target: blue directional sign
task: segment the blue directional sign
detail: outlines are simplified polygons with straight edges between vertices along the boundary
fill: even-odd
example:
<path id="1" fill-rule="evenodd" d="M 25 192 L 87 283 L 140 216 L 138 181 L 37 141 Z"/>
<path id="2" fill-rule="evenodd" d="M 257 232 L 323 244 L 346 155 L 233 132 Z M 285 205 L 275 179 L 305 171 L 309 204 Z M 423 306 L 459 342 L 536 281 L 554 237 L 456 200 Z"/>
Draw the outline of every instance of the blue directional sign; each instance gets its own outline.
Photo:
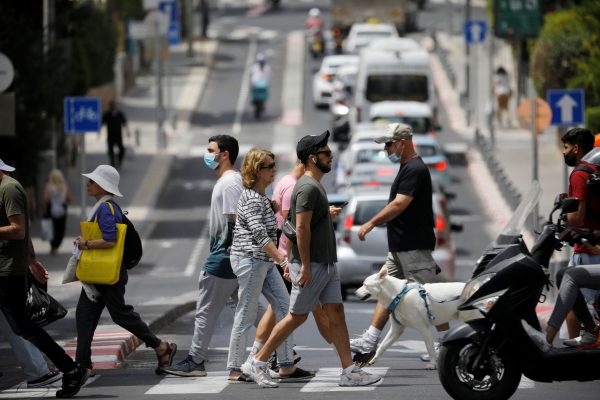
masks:
<path id="1" fill-rule="evenodd" d="M 488 28 L 487 22 L 484 20 L 467 20 L 464 24 L 465 41 L 469 44 L 475 44 L 483 42 L 485 40 Z"/>
<path id="2" fill-rule="evenodd" d="M 547 101 L 552 111 L 552 116 L 551 125 L 558 126 L 565 126 L 580 125 L 584 123 L 585 102 L 585 98 L 583 89 L 555 89 L 547 91 Z"/>
<path id="3" fill-rule="evenodd" d="M 100 99 L 97 97 L 68 97 L 64 99 L 64 121 L 65 133 L 70 134 L 74 134 L 90 132 L 99 132 L 101 128 L 101 110 Z"/>
<path id="4" fill-rule="evenodd" d="M 174 0 L 168 1 L 161 1 L 159 4 L 159 10 L 163 12 L 169 16 L 169 23 L 168 34 L 169 44 L 172 45 L 180 43 L 180 26 L 179 15 L 178 2 Z"/>

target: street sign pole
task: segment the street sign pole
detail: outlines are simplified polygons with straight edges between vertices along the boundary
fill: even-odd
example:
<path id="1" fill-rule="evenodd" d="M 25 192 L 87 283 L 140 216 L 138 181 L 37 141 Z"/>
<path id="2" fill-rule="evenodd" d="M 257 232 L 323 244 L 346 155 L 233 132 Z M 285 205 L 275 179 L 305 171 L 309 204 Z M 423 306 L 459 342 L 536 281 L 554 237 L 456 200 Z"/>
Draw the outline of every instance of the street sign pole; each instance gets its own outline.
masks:
<path id="1" fill-rule="evenodd" d="M 530 77 L 529 82 L 529 93 L 531 105 L 531 122 L 532 144 L 532 180 L 539 181 L 539 174 L 538 167 L 539 163 L 538 156 L 538 136 L 536 128 L 536 113 L 537 105 L 535 93 L 532 80 Z M 539 205 L 537 202 L 533 211 L 533 232 L 538 232 L 539 212 Z"/>
<path id="2" fill-rule="evenodd" d="M 489 93 L 490 99 L 490 105 L 488 118 L 489 124 L 490 140 L 491 148 L 494 149 L 495 147 L 495 129 L 494 125 L 495 109 L 495 98 L 493 81 L 492 79 L 494 75 L 494 62 L 493 58 L 495 50 L 495 44 L 494 35 L 489 35 L 489 75 L 490 89 Z"/>
<path id="3" fill-rule="evenodd" d="M 86 205 L 87 197 L 87 179 L 81 179 L 81 187 L 80 185 L 81 193 L 81 200 L 80 221 L 87 221 Z M 86 173 L 86 161 L 85 138 L 85 134 L 79 135 L 80 143 L 80 173 L 82 174 Z"/>
<path id="4" fill-rule="evenodd" d="M 160 53 L 161 51 L 159 32 L 159 22 L 157 17 L 154 22 L 154 37 L 156 78 L 157 104 L 156 114 L 157 134 L 157 145 L 158 149 L 162 149 L 165 147 L 163 133 L 163 115 L 162 82 L 162 69 Z"/>

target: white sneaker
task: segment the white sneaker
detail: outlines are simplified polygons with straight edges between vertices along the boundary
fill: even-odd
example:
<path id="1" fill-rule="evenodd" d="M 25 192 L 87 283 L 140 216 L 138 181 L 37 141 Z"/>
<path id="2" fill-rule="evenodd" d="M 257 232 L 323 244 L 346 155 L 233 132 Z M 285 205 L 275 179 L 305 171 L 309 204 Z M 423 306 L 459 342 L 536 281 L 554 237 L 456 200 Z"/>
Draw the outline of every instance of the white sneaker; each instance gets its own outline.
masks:
<path id="1" fill-rule="evenodd" d="M 545 335 L 528 324 L 525 320 L 521 320 L 523 328 L 532 340 L 537 347 L 544 352 L 548 352 L 552 347 L 546 340 Z"/>
<path id="2" fill-rule="evenodd" d="M 280 385 L 273 380 L 269 372 L 268 364 L 261 366 L 257 366 L 250 362 L 246 361 L 241 367 L 242 372 L 247 375 L 251 377 L 260 387 L 265 388 L 276 388 Z"/>
<path id="3" fill-rule="evenodd" d="M 440 343 L 436 341 L 435 343 L 434 341 L 434 350 L 436 354 L 436 358 L 440 357 L 439 356 Z M 430 361 L 430 357 L 428 353 L 426 353 L 420 356 L 421 361 L 428 362 Z"/>
<path id="4" fill-rule="evenodd" d="M 365 386 L 373 384 L 381 380 L 382 377 L 380 375 L 372 374 L 366 372 L 360 368 L 355 365 L 353 369 L 350 373 L 341 372 L 339 386 Z"/>
<path id="5" fill-rule="evenodd" d="M 563 340 L 563 344 L 570 347 L 575 347 L 585 345 L 595 344 L 597 339 L 595 334 L 585 331 L 581 331 L 580 336 L 572 339 Z"/>
<path id="6" fill-rule="evenodd" d="M 357 337 L 350 340 L 350 348 L 352 352 L 357 353 L 369 353 L 376 350 L 379 339 L 375 341 L 370 340 L 366 330 L 362 335 Z"/>

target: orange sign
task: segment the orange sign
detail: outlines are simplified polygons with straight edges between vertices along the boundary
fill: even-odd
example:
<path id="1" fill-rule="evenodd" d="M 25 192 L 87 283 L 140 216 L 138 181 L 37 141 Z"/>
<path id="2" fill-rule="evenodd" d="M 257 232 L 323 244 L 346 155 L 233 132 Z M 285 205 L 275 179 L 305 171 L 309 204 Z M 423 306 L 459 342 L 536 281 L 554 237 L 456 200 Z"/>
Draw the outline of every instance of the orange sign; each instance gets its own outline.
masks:
<path id="1" fill-rule="evenodd" d="M 540 98 L 536 98 L 535 101 L 536 108 L 535 113 L 535 129 L 538 134 L 543 132 L 550 124 L 552 116 L 552 112 L 550 107 L 546 101 Z M 531 107 L 532 103 L 531 99 L 525 99 L 520 102 L 517 111 L 518 119 L 521 127 L 525 129 L 531 129 Z"/>

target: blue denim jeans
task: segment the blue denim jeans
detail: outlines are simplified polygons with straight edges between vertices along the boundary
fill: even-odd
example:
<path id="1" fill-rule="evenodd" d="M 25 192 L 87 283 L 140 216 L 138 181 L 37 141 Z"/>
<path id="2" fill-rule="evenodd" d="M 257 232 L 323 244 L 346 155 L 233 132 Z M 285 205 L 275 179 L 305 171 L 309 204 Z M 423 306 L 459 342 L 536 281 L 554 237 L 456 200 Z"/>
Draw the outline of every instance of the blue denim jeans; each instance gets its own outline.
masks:
<path id="1" fill-rule="evenodd" d="M 261 291 L 270 304 L 276 316 L 278 322 L 287 315 L 289 308 L 289 296 L 282 278 L 273 263 L 246 257 L 231 255 L 231 267 L 238 278 L 239 287 L 238 292 L 238 301 L 230 339 L 227 369 L 231 371 L 239 371 L 245 359 L 249 331 L 257 315 L 259 298 Z M 279 367 L 293 366 L 293 340 L 291 334 L 276 351 Z"/>

